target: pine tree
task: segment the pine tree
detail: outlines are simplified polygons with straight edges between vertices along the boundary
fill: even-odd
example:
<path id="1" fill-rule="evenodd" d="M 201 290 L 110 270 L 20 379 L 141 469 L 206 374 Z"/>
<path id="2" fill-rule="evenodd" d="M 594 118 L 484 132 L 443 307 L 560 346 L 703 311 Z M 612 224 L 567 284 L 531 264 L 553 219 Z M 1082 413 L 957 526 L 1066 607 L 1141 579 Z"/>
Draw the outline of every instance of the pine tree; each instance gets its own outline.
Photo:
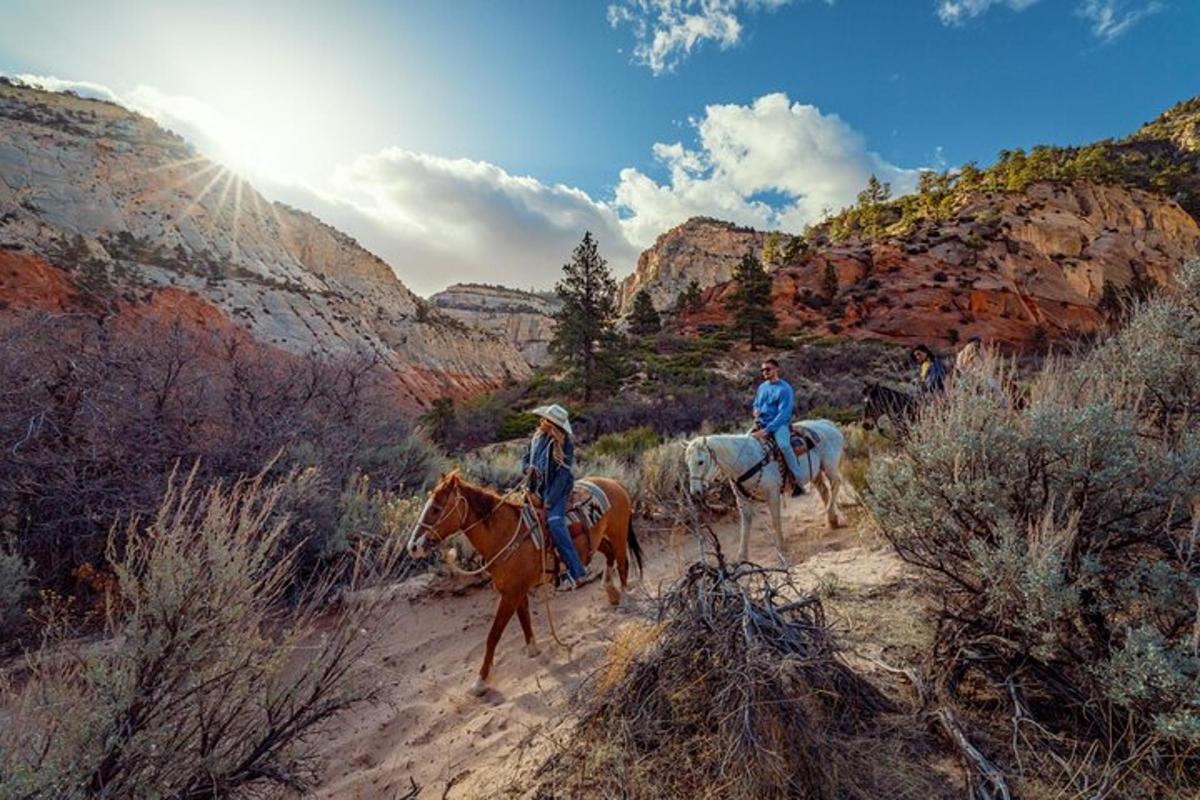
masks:
<path id="1" fill-rule="evenodd" d="M 630 314 L 630 332 L 635 335 L 644 336 L 656 334 L 661 330 L 661 319 L 659 313 L 655 308 L 649 294 L 645 289 L 640 289 L 635 296 Z"/>
<path id="2" fill-rule="evenodd" d="M 808 244 L 804 236 L 793 236 L 789 240 L 784 249 L 782 259 L 784 264 L 791 264 L 797 261 L 804 255 L 808 248 Z"/>
<path id="3" fill-rule="evenodd" d="M 677 295 L 674 306 L 675 313 L 682 313 L 694 311 L 698 309 L 701 297 L 701 291 L 699 283 L 697 279 L 692 279 L 688 284 L 685 290 L 681 292 Z"/>
<path id="4" fill-rule="evenodd" d="M 616 284 L 590 232 L 586 232 L 581 242 L 573 252 L 572 261 L 563 267 L 564 278 L 555 285 L 555 292 L 563 304 L 555 315 L 556 325 L 550 348 L 551 353 L 560 364 L 573 370 L 580 379 L 585 401 L 590 400 L 593 393 L 610 374 L 612 365 L 611 358 L 617 339 L 614 327 L 616 319 Z"/>
<path id="5" fill-rule="evenodd" d="M 736 287 L 727 304 L 728 310 L 734 315 L 734 328 L 748 340 L 752 350 L 770 340 L 778 321 L 772 308 L 771 299 L 772 282 L 759 261 L 751 254 L 747 254 L 735 269 L 732 278 Z"/>
<path id="6" fill-rule="evenodd" d="M 778 263 L 782 255 L 780 247 L 780 235 L 777 231 L 772 231 L 765 237 L 761 260 L 764 267 L 770 269 Z"/>
<path id="7" fill-rule="evenodd" d="M 883 205 L 891 198 L 891 190 L 890 183 L 880 181 L 873 173 L 869 178 L 866 188 L 858 194 L 858 216 L 864 232 L 873 236 L 879 234 L 883 228 Z"/>
<path id="8" fill-rule="evenodd" d="M 836 270 L 832 262 L 827 262 L 825 268 L 823 279 L 823 288 L 826 299 L 832 302 L 837 296 L 839 289 L 839 283 Z"/>

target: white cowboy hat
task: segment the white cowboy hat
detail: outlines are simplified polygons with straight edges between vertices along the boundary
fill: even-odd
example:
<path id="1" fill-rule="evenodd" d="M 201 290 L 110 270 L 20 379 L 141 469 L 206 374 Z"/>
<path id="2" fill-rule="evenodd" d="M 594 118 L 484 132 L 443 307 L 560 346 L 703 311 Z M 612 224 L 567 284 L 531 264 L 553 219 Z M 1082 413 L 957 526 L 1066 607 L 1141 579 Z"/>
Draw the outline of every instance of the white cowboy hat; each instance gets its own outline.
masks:
<path id="1" fill-rule="evenodd" d="M 573 437 L 573 432 L 569 420 L 569 416 L 567 410 L 558 403 L 534 408 L 530 413 L 548 420 L 564 430 Z"/>

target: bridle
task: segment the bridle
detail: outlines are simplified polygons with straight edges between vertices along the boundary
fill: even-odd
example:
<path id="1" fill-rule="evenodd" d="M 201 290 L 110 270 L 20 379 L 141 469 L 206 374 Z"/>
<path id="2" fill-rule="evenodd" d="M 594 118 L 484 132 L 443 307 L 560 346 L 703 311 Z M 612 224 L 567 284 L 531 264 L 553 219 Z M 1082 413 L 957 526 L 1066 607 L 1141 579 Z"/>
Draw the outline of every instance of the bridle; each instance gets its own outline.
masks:
<path id="1" fill-rule="evenodd" d="M 413 538 L 410 542 L 410 548 L 414 542 L 424 548 L 424 540 L 454 513 L 458 510 L 460 504 L 465 507 L 469 507 L 460 487 L 456 486 L 452 503 L 431 523 L 423 521 L 429 508 L 423 512 L 414 527 Z M 502 496 L 495 506 L 486 514 L 481 516 L 472 523 L 455 531 L 465 533 L 491 519 L 499 509 L 505 505 L 508 498 L 524 490 L 526 482 L 522 480 L 520 484 Z M 521 520 L 518 515 L 517 525 L 509 542 L 479 569 L 468 572 L 458 570 L 466 575 L 475 575 L 486 571 L 503 557 L 507 557 L 521 532 Z M 417 531 L 421 531 L 420 542 L 415 539 Z M 439 543 L 443 540 L 440 537 L 432 541 Z"/>

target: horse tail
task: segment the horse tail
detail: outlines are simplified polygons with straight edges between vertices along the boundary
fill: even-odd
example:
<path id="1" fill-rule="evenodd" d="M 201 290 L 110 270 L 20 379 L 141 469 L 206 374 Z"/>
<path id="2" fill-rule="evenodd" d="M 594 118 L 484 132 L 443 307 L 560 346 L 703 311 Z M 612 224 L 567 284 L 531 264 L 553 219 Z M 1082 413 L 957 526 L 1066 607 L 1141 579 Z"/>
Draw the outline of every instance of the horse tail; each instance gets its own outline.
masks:
<path id="1" fill-rule="evenodd" d="M 644 574 L 643 561 L 643 553 L 634 531 L 633 516 L 631 512 L 629 519 L 627 530 L 627 544 L 629 550 L 636 560 L 640 579 Z"/>

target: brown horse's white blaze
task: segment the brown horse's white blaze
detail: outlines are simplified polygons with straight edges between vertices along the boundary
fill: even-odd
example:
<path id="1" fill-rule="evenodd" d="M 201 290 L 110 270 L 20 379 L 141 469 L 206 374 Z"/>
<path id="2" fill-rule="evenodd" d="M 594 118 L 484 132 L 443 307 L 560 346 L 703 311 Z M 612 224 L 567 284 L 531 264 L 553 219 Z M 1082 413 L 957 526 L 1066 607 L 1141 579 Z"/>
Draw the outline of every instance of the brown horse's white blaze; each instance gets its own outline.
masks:
<path id="1" fill-rule="evenodd" d="M 505 628 L 515 612 L 523 631 L 529 657 L 538 655 L 529 608 L 529 592 L 547 579 L 543 565 L 543 555 L 520 523 L 521 504 L 467 481 L 455 470 L 443 478 L 433 490 L 409 538 L 408 549 L 410 556 L 422 557 L 428 549 L 453 534 L 462 531 L 483 560 L 494 587 L 500 595 L 494 619 L 487 637 L 484 659 L 473 692 L 485 694 L 496 647 Z M 628 587 L 629 554 L 633 554 L 641 570 L 642 555 L 632 527 L 632 505 L 627 491 L 616 481 L 600 477 L 587 477 L 603 490 L 609 501 L 609 509 L 589 531 L 590 551 L 603 553 L 606 558 L 605 581 L 609 603 L 617 606 Z M 620 589 L 613 584 L 614 565 L 620 581 Z"/>

